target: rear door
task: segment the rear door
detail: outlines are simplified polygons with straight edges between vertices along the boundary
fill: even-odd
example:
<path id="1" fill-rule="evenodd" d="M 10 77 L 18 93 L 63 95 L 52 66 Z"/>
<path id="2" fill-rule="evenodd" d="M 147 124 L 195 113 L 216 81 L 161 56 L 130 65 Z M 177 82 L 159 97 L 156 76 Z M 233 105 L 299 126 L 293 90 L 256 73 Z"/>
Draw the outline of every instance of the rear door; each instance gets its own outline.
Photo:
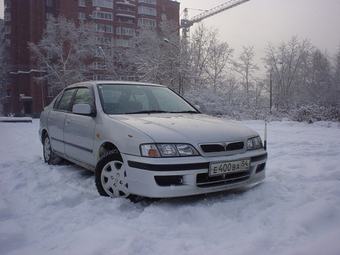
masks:
<path id="1" fill-rule="evenodd" d="M 65 153 L 64 140 L 64 125 L 66 117 L 70 110 L 72 100 L 75 89 L 68 89 L 58 96 L 53 107 L 53 110 L 49 113 L 48 120 L 48 124 L 49 134 L 51 142 L 51 145 L 54 151 L 62 155 L 66 154 Z"/>

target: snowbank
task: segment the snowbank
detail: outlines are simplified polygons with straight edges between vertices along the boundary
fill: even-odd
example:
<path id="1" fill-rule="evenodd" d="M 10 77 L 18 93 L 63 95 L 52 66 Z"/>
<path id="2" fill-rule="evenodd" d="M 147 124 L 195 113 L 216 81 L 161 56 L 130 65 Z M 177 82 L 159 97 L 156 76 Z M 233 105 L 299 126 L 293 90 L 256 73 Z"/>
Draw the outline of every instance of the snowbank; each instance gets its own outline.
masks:
<path id="1" fill-rule="evenodd" d="M 32 122 L 33 119 L 30 117 L 0 117 L 0 122 Z"/>
<path id="2" fill-rule="evenodd" d="M 268 124 L 268 146 L 269 158 L 267 166 L 267 178 L 263 183 L 249 190 L 236 190 L 211 195 L 153 201 L 147 200 L 139 204 L 135 204 L 125 199 L 113 199 L 101 197 L 97 194 L 92 173 L 76 166 L 51 166 L 44 164 L 42 157 L 42 147 L 38 139 L 38 130 L 39 120 L 33 118 L 33 124 L 21 123 L 0 123 L 1 136 L 0 143 L 0 254 L 5 255 L 47 254 L 78 255 L 88 255 L 177 254 L 252 255 L 257 254 L 320 255 L 340 255 L 340 123 L 318 123 L 311 125 L 294 122 L 273 122 Z M 248 121 L 242 123 L 255 129 L 262 135 L 264 123 L 260 121 Z"/>

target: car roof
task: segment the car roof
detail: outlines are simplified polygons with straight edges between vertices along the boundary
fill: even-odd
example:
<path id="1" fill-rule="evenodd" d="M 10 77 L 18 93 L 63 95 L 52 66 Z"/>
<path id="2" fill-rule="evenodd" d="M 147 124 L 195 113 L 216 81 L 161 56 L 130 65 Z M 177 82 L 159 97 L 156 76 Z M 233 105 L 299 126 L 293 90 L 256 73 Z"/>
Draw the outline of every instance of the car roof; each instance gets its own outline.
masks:
<path id="1" fill-rule="evenodd" d="M 100 85 L 125 85 L 144 86 L 153 86 L 162 87 L 166 87 L 166 86 L 158 84 L 149 83 L 130 81 L 119 81 L 105 80 L 102 80 L 98 81 L 89 81 L 77 83 L 67 86 L 67 88 L 83 86 L 87 86 L 90 85 L 90 84 L 99 86 Z"/>

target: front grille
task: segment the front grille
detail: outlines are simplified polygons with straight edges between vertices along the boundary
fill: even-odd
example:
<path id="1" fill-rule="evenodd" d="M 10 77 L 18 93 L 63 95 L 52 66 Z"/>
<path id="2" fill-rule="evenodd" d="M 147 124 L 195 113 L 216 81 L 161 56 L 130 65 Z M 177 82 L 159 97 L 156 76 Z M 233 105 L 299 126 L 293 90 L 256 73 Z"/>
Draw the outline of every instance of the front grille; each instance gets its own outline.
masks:
<path id="1" fill-rule="evenodd" d="M 220 152 L 227 151 L 231 151 L 242 150 L 244 147 L 244 142 L 242 141 L 240 142 L 225 143 L 207 144 L 201 144 L 200 146 L 203 152 L 207 153 Z"/>
<path id="2" fill-rule="evenodd" d="M 244 142 L 234 142 L 236 143 L 231 143 L 226 146 L 226 151 L 230 151 L 239 150 L 243 149 L 244 145 Z"/>
<path id="3" fill-rule="evenodd" d="M 201 149 L 205 152 L 207 153 L 212 152 L 220 152 L 225 151 L 225 147 L 219 144 L 209 144 L 205 145 L 201 145 Z"/>
<path id="4" fill-rule="evenodd" d="M 250 171 L 246 171 L 248 172 L 243 172 L 231 174 L 228 174 L 219 176 L 211 177 L 206 173 L 198 174 L 196 180 L 197 186 L 202 188 L 207 187 L 217 186 L 235 183 L 248 180 L 251 176 Z"/>

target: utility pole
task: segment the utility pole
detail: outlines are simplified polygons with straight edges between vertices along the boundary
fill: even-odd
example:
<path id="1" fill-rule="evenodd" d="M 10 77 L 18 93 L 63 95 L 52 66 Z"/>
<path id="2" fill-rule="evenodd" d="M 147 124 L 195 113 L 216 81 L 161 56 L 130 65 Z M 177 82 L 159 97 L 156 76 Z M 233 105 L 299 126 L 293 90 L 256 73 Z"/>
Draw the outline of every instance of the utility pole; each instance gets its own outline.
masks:
<path id="1" fill-rule="evenodd" d="M 273 94 L 272 81 L 273 81 L 272 78 L 272 68 L 271 66 L 270 71 L 265 65 L 265 67 L 269 73 L 270 79 L 269 84 L 270 82 L 269 86 L 270 84 L 269 88 L 270 92 L 269 90 L 270 94 L 270 113 L 272 113 Z"/>
<path id="2" fill-rule="evenodd" d="M 270 72 L 270 113 L 272 113 L 272 97 L 273 93 L 272 88 L 272 69 Z"/>

